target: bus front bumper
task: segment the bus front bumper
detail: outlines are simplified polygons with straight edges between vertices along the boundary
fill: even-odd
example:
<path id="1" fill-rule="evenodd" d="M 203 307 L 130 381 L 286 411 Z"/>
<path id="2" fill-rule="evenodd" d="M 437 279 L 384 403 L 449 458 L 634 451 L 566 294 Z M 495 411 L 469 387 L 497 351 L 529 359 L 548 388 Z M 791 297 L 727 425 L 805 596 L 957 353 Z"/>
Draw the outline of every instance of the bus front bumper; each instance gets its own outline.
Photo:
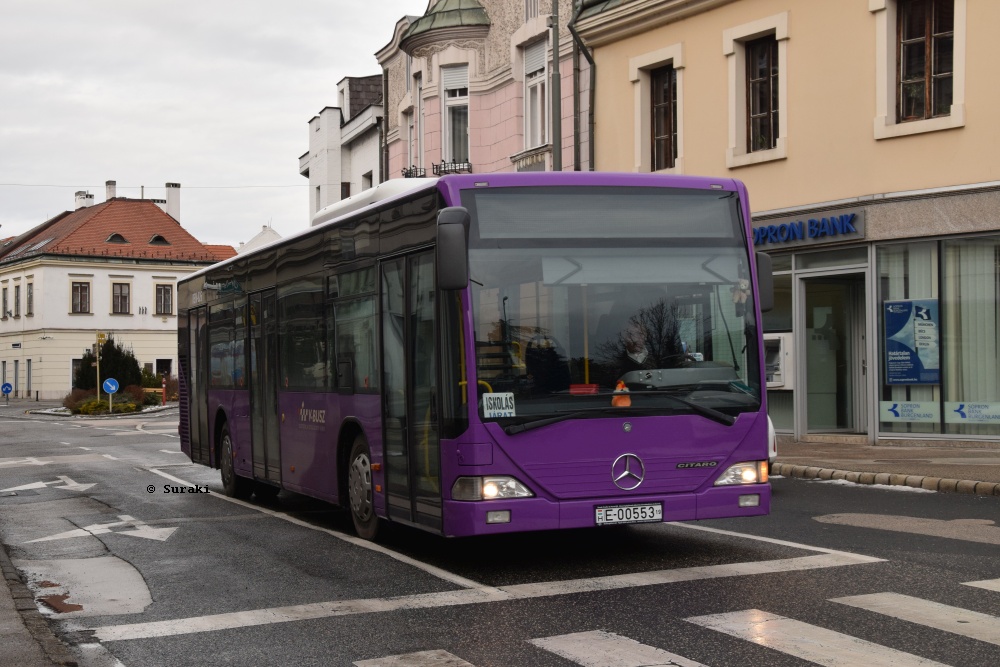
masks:
<path id="1" fill-rule="evenodd" d="M 698 520 L 765 515 L 769 513 L 771 489 L 769 484 L 750 484 L 736 486 L 714 487 L 698 493 L 692 493 L 607 499 L 591 498 L 556 502 L 540 497 L 486 501 L 444 501 L 444 535 L 455 537 L 529 531 L 598 527 L 597 509 L 618 506 L 639 506 L 660 505 L 662 509 L 662 522 Z"/>

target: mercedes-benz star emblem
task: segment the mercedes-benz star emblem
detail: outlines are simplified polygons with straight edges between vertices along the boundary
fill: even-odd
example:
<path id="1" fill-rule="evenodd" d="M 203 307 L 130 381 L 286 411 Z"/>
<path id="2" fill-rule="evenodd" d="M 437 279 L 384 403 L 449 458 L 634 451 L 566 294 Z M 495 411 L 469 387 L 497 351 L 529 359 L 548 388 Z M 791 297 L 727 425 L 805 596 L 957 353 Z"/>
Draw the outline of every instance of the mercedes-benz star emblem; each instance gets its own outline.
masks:
<path id="1" fill-rule="evenodd" d="M 618 457 L 614 462 L 612 466 L 612 479 L 616 486 L 621 489 L 627 491 L 637 488 L 643 481 L 645 472 L 643 462 L 636 454 L 627 453 Z"/>

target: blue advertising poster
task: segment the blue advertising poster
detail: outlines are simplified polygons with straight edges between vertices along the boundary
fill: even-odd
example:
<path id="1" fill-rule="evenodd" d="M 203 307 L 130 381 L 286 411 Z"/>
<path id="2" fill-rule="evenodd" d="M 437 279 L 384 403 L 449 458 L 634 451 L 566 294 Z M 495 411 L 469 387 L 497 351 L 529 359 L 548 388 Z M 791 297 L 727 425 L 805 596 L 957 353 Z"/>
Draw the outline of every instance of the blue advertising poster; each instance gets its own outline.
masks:
<path id="1" fill-rule="evenodd" d="M 885 380 L 886 384 L 940 384 L 939 348 L 939 311 L 937 298 L 884 302 L 885 330 Z"/>

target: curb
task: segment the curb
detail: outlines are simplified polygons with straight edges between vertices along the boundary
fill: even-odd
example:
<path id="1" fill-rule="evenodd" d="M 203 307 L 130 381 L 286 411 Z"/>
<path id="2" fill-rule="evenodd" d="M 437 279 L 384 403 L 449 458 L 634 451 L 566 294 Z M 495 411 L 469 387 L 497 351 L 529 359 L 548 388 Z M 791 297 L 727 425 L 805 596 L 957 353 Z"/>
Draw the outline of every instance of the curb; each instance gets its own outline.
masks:
<path id="1" fill-rule="evenodd" d="M 950 479 L 926 476 L 865 472 L 855 472 L 821 467 L 774 463 L 770 474 L 806 479 L 843 480 L 858 484 L 877 485 L 904 486 L 942 492 L 957 493 L 985 496 L 1000 496 L 1000 483 Z"/>
<path id="2" fill-rule="evenodd" d="M 8 586 L 16 608 L 25 626 L 46 657 L 56 665 L 68 667 L 77 667 L 79 663 L 68 647 L 54 634 L 47 621 L 36 606 L 33 594 L 21 580 L 4 546 L 0 544 L 0 570 L 7 586 Z"/>

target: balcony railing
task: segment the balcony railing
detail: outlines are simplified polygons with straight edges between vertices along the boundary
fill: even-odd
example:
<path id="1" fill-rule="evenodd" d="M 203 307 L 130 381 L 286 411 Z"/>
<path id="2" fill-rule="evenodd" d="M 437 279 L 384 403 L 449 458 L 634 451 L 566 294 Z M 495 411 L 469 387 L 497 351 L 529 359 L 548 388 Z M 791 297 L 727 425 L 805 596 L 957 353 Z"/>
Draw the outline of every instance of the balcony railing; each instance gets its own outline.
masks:
<path id="1" fill-rule="evenodd" d="M 426 168 L 419 168 L 415 166 L 410 166 L 412 167 L 402 169 L 402 174 L 403 178 L 422 178 L 426 176 Z"/>
<path id="2" fill-rule="evenodd" d="M 442 161 L 441 163 L 432 165 L 433 173 L 436 175 L 454 174 L 463 173 L 472 173 L 472 164 L 469 162 L 448 162 Z"/>

